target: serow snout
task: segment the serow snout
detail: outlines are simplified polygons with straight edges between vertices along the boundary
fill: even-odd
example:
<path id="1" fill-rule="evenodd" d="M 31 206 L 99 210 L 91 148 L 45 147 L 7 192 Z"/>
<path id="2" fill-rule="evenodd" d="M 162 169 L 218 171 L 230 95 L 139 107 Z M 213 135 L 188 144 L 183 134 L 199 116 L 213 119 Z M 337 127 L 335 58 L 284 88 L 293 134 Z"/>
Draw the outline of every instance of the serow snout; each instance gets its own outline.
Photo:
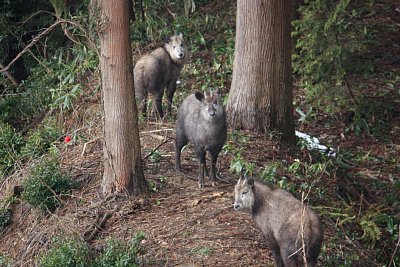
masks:
<path id="1" fill-rule="evenodd" d="M 234 210 L 240 210 L 241 209 L 241 205 L 239 204 L 235 204 L 237 203 L 233 204 L 234 206 Z"/>
<path id="2" fill-rule="evenodd" d="M 183 58 L 184 54 L 182 53 L 180 53 L 178 54 L 179 58 Z"/>

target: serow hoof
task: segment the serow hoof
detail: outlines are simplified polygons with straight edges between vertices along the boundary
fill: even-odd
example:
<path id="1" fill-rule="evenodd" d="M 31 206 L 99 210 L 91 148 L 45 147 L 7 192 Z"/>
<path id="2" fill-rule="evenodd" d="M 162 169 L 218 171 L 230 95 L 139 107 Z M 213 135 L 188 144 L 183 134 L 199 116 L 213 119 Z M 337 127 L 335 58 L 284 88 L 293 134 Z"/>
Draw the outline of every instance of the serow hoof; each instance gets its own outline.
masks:
<path id="1" fill-rule="evenodd" d="M 204 183 L 198 182 L 198 187 L 200 188 L 204 188 Z"/>

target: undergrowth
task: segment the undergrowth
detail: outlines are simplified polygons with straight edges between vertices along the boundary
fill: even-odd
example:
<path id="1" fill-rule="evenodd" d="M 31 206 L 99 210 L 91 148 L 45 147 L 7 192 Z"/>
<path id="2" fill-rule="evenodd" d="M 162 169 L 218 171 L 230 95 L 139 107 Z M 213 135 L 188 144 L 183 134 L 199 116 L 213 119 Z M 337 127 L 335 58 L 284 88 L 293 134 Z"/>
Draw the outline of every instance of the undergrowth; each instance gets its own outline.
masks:
<path id="1" fill-rule="evenodd" d="M 334 157 L 329 157 L 320 151 L 306 151 L 306 147 L 300 141 L 297 148 L 304 153 L 295 152 L 297 156 L 290 162 L 278 160 L 270 162 L 266 165 L 261 162 L 248 160 L 244 154 L 246 145 L 252 142 L 246 137 L 234 131 L 228 136 L 228 141 L 224 148 L 224 154 L 231 154 L 230 172 L 240 176 L 256 176 L 273 186 L 284 189 L 292 193 L 299 199 L 304 195 L 308 204 L 322 217 L 328 229 L 334 228 L 335 232 L 324 233 L 329 236 L 329 242 L 324 242 L 321 254 L 321 258 L 325 266 L 355 266 L 359 260 L 373 264 L 378 263 L 388 265 L 393 254 L 393 263 L 398 263 L 400 259 L 395 253 L 396 243 L 399 239 L 399 222 L 400 205 L 398 205 L 398 193 L 400 189 L 400 180 L 394 176 L 392 182 L 377 179 L 370 185 L 376 194 L 366 189 L 361 174 L 351 173 L 350 161 L 360 164 L 368 164 L 368 162 L 385 163 L 392 164 L 392 160 L 383 158 L 379 161 L 370 154 L 362 158 L 364 162 L 356 161 L 359 156 L 343 150 Z M 363 253 L 369 254 L 370 258 L 364 258 Z M 328 184 L 335 184 L 335 186 L 328 186 Z"/>
<path id="2" fill-rule="evenodd" d="M 145 237 L 143 233 L 137 233 L 132 239 L 125 243 L 114 239 L 109 239 L 101 252 L 97 253 L 93 253 L 86 242 L 78 238 L 58 238 L 54 239 L 50 248 L 47 252 L 40 254 L 38 261 L 40 267 L 55 267 L 59 266 L 72 267 L 111 267 L 133 267 L 140 266 L 139 256 L 143 255 L 145 251 L 141 247 L 140 243 Z"/>
<path id="3" fill-rule="evenodd" d="M 56 157 L 52 158 L 46 159 L 36 164 L 31 170 L 30 174 L 23 182 L 23 191 L 21 195 L 22 199 L 34 207 L 46 211 L 52 212 L 58 207 L 62 205 L 62 199 L 63 195 L 69 194 L 71 190 L 78 187 L 78 183 L 69 177 L 61 171 Z"/>

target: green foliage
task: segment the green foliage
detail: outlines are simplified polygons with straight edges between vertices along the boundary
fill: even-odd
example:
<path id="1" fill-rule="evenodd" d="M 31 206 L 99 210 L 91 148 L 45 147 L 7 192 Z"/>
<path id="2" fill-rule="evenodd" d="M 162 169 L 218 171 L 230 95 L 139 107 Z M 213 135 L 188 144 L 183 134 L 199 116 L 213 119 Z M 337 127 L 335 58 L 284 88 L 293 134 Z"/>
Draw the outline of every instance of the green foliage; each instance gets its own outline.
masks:
<path id="1" fill-rule="evenodd" d="M 196 247 L 192 249 L 191 249 L 189 253 L 191 255 L 198 255 L 205 256 L 213 254 L 215 250 L 211 247 Z"/>
<path id="2" fill-rule="evenodd" d="M 0 206 L 0 233 L 9 225 L 12 223 L 12 214 L 11 210 L 8 209 L 2 206 Z M 2 266 L 1 263 L 0 266 Z"/>
<path id="3" fill-rule="evenodd" d="M 23 137 L 18 133 L 17 133 L 13 127 L 8 124 L 2 123 L 0 121 L 0 176 L 3 176 L 7 174 L 16 167 L 15 165 L 17 160 L 19 156 L 19 152 L 24 143 Z"/>
<path id="4" fill-rule="evenodd" d="M 71 238 L 69 239 L 56 239 L 51 248 L 47 252 L 47 253 L 41 256 L 39 262 L 40 262 L 39 266 L 44 267 L 54 267 L 58 266 L 73 267 L 87 267 L 90 260 L 89 248 L 85 242 L 79 239 L 75 238 Z"/>
<path id="5" fill-rule="evenodd" d="M 278 175 L 278 171 L 282 166 L 283 165 L 277 162 L 275 162 L 273 163 L 268 165 L 263 168 L 260 175 L 260 179 L 267 181 L 269 183 L 275 184 L 277 181 Z"/>
<path id="6" fill-rule="evenodd" d="M 108 240 L 104 251 L 99 254 L 94 260 L 91 256 L 90 249 L 87 243 L 78 238 L 66 238 L 68 239 L 56 238 L 53 242 L 51 248 L 45 253 L 40 256 L 39 260 L 39 266 L 44 267 L 54 267 L 63 266 L 80 267 L 78 266 L 87 267 L 132 267 L 139 266 L 137 256 L 143 254 L 144 250 L 140 245 L 140 243 L 145 237 L 143 233 L 138 233 L 127 243 L 123 243 L 114 239 Z"/>
<path id="7" fill-rule="evenodd" d="M 23 184 L 24 190 L 21 195 L 22 199 L 37 208 L 44 210 L 52 211 L 57 207 L 61 205 L 60 200 L 60 195 L 69 193 L 71 189 L 76 188 L 79 184 L 61 172 L 59 165 L 55 157 L 50 159 L 41 161 L 31 169 L 31 174 L 24 180 Z"/>
<path id="8" fill-rule="evenodd" d="M 3 267 L 11 267 L 13 266 L 9 259 L 4 255 L 3 256 L 2 252 L 0 252 L 0 266 Z"/>
<path id="9" fill-rule="evenodd" d="M 377 225 L 373 219 L 374 214 L 376 217 L 376 214 L 375 214 L 368 213 L 363 216 L 359 222 L 360 225 L 363 232 L 361 239 L 365 239 L 367 241 L 371 242 L 373 247 L 375 245 L 376 241 L 380 240 L 382 234 L 380 229 Z"/>
<path id="10" fill-rule="evenodd" d="M 26 140 L 11 126 L 8 124 L 0 122 L 0 175 L 3 176 L 8 174 L 16 168 L 18 163 L 26 159 L 35 158 L 47 153 L 52 144 L 59 138 L 61 134 L 55 125 L 55 123 L 50 120 L 42 126 L 31 132 L 27 136 Z"/>
<path id="11" fill-rule="evenodd" d="M 161 153 L 157 150 L 156 150 L 152 152 L 149 158 L 152 163 L 159 163 L 162 157 Z"/>
<path id="12" fill-rule="evenodd" d="M 312 117 L 313 108 L 311 106 L 309 109 L 305 114 L 298 106 L 295 110 L 299 115 L 300 117 L 298 120 L 299 122 L 304 123 L 308 122 L 311 118 L 309 117 Z"/>
<path id="13" fill-rule="evenodd" d="M 47 153 L 49 149 L 54 142 L 60 138 L 61 133 L 56 127 L 54 122 L 48 122 L 48 123 L 37 129 L 29 134 L 26 142 L 24 146 L 21 150 L 21 158 L 35 158 Z"/>
<path id="14" fill-rule="evenodd" d="M 236 154 L 238 155 L 231 161 L 229 170 L 234 173 L 240 175 L 247 176 L 251 176 L 253 175 L 253 171 L 255 167 L 255 163 L 251 163 L 244 160 L 243 158 L 240 154 Z"/>
<path id="15" fill-rule="evenodd" d="M 366 48 L 366 36 L 368 32 L 367 26 L 359 24 L 353 19 L 361 15 L 357 9 L 352 7 L 349 0 L 338 0 L 334 1 L 322 0 L 316 1 L 304 1 L 304 4 L 299 7 L 300 19 L 293 21 L 293 35 L 296 41 L 295 46 L 295 52 L 293 56 L 293 69 L 301 78 L 301 86 L 306 89 L 309 100 L 315 101 L 320 104 L 327 103 L 326 109 L 331 109 L 336 101 L 339 106 L 346 103 L 344 88 L 346 88 L 346 75 L 355 70 L 354 66 L 358 59 L 357 55 L 365 52 Z M 363 64 L 357 64 L 363 66 L 367 65 L 364 61 Z M 371 70 L 361 70 L 365 72 Z"/>
<path id="16" fill-rule="evenodd" d="M 14 125 L 20 128 L 24 128 L 24 124 L 28 124 L 30 120 L 37 116 L 46 109 L 51 100 L 49 92 L 51 84 L 51 79 L 46 74 L 46 70 L 41 66 L 32 68 L 32 74 L 18 86 L 9 88 L 9 95 L 6 95 L 0 102 L 0 120 Z"/>
<path id="17" fill-rule="evenodd" d="M 395 116 L 395 103 L 390 103 L 378 101 L 374 101 L 367 97 L 360 97 L 355 112 L 353 125 L 355 134 L 359 135 L 363 133 L 370 134 L 374 135 L 375 137 L 383 140 L 388 138 L 390 130 L 388 122 Z"/>
<path id="18" fill-rule="evenodd" d="M 320 257 L 324 263 L 324 266 L 329 267 L 338 267 L 336 266 L 345 267 L 350 267 L 357 266 L 356 264 L 359 262 L 360 258 L 356 251 L 346 247 L 339 247 L 336 241 L 340 241 L 340 237 L 336 236 L 331 238 L 331 242 L 324 242 L 322 246 Z"/>
<path id="19" fill-rule="evenodd" d="M 95 261 L 94 266 L 99 267 L 107 267 L 111 266 L 116 267 L 132 267 L 139 266 L 137 259 L 137 256 L 144 253 L 143 249 L 140 245 L 141 241 L 146 237 L 143 232 L 137 234 L 134 238 L 129 241 L 128 244 L 124 244 L 114 239 L 110 239 L 107 243 L 105 250 L 97 257 Z"/>
<path id="20" fill-rule="evenodd" d="M 73 108 L 73 101 L 83 94 L 80 82 L 83 76 L 89 71 L 97 67 L 97 55 L 92 51 L 83 46 L 77 46 L 70 49 L 60 49 L 56 51 L 56 55 L 49 59 L 45 60 L 31 69 L 32 73 L 19 86 L 10 87 L 8 95 L 0 100 L 0 121 L 6 122 L 22 127 L 45 110 L 51 108 L 60 108 L 61 111 Z M 72 54 L 73 58 L 69 58 Z"/>
<path id="21" fill-rule="evenodd" d="M 62 110 L 67 110 L 73 107 L 73 101 L 83 94 L 80 82 L 80 79 L 85 75 L 87 71 L 97 68 L 98 63 L 97 54 L 93 51 L 88 49 L 84 46 L 77 46 L 72 48 L 72 52 L 75 58 L 69 58 L 67 51 L 59 50 L 58 55 L 54 57 L 52 77 L 56 79 L 56 83 L 50 89 L 52 100 L 52 107 L 58 107 Z"/>

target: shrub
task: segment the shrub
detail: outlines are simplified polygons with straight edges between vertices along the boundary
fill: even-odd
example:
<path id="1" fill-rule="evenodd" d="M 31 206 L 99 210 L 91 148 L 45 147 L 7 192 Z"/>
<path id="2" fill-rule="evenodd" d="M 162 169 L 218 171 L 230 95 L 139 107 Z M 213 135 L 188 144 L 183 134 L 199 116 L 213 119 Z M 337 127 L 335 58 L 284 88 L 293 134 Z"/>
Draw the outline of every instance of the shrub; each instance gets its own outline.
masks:
<path id="1" fill-rule="evenodd" d="M 54 142 L 61 136 L 61 132 L 57 129 L 53 123 L 48 124 L 43 126 L 30 133 L 25 144 L 21 150 L 21 157 L 26 159 L 27 158 L 31 158 L 38 157 L 42 155 L 47 153 L 53 142 Z"/>
<path id="2" fill-rule="evenodd" d="M 11 171 L 15 167 L 15 163 L 19 156 L 19 152 L 24 142 L 22 136 L 16 132 L 14 128 L 8 124 L 4 123 L 0 123 L 0 174 L 1 176 L 5 175 Z"/>
<path id="3" fill-rule="evenodd" d="M 293 21 L 293 27 L 294 29 L 292 35 L 296 38 L 295 45 L 295 51 L 293 57 L 293 68 L 296 73 L 300 75 L 301 86 L 307 90 L 307 96 L 309 100 L 319 102 L 319 104 L 327 103 L 326 109 L 332 108 L 332 104 L 336 102 L 340 105 L 346 104 L 346 97 L 344 97 L 346 86 L 346 74 L 357 71 L 354 65 L 366 66 L 365 62 L 361 63 L 358 55 L 363 54 L 366 50 L 366 36 L 368 32 L 367 26 L 361 24 L 354 20 L 355 17 L 360 16 L 360 11 L 350 6 L 350 0 L 344 0 L 329 1 L 325 0 L 318 0 L 316 1 L 306 1 L 299 7 L 300 19 Z M 371 71 L 372 68 L 360 70 L 363 72 Z"/>
<path id="4" fill-rule="evenodd" d="M 0 252 L 0 266 L 3 267 L 11 267 L 13 266 L 9 260 L 5 255 Z"/>
<path id="5" fill-rule="evenodd" d="M 144 253 L 143 249 L 140 245 L 140 243 L 145 237 L 143 233 L 139 233 L 126 244 L 113 239 L 108 240 L 104 251 L 98 255 L 96 259 L 92 259 L 90 256 L 90 250 L 88 245 L 83 240 L 76 238 L 62 239 L 58 238 L 54 240 L 51 248 L 39 258 L 39 266 L 44 267 L 55 267 L 59 266 L 68 267 L 112 267 L 132 267 L 139 266 L 137 256 Z"/>
<path id="6" fill-rule="evenodd" d="M 60 239 L 55 241 L 51 249 L 48 250 L 46 254 L 42 255 L 39 261 L 40 262 L 39 266 L 44 267 L 54 267 L 58 266 L 69 267 L 86 267 L 90 266 L 90 258 L 89 249 L 86 243 L 79 239 L 72 239 L 62 240 Z"/>
<path id="7" fill-rule="evenodd" d="M 144 253 L 143 249 L 140 245 L 140 243 L 145 237 L 143 233 L 139 233 L 133 238 L 127 243 L 129 244 L 124 244 L 113 239 L 110 239 L 107 243 L 105 251 L 98 256 L 95 261 L 95 265 L 93 266 L 100 267 L 106 267 L 110 266 L 117 267 L 123 267 L 127 266 L 132 267 L 139 266 L 137 259 L 137 255 Z"/>
<path id="8" fill-rule="evenodd" d="M 0 232 L 4 230 L 10 223 L 11 225 L 12 219 L 12 214 L 11 210 L 0 206 Z M 2 266 L 1 263 L 0 266 Z"/>
<path id="9" fill-rule="evenodd" d="M 29 177 L 23 183 L 24 190 L 21 195 L 22 199 L 38 209 L 53 211 L 57 207 L 61 205 L 60 200 L 60 195 L 69 193 L 71 189 L 76 188 L 78 184 L 62 173 L 59 167 L 59 165 L 56 159 L 52 158 L 53 159 L 45 160 L 34 166 Z"/>

